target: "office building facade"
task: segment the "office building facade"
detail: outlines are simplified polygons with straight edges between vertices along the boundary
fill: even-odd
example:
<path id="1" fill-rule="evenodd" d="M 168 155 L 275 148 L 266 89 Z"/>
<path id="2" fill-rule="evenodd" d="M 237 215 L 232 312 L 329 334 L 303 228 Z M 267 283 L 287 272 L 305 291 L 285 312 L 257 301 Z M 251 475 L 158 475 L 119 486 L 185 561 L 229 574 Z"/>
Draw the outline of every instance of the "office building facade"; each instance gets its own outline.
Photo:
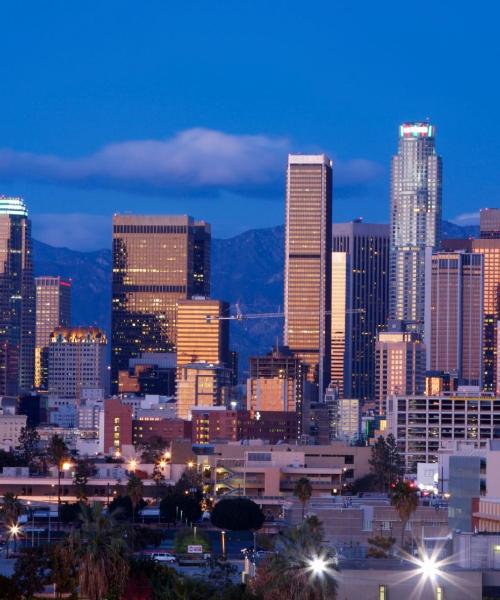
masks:
<path id="1" fill-rule="evenodd" d="M 177 365 L 179 369 L 184 365 L 196 362 L 206 362 L 230 367 L 229 336 L 229 304 L 223 301 L 204 298 L 194 298 L 189 300 L 182 300 L 177 303 Z"/>
<path id="2" fill-rule="evenodd" d="M 438 252 L 432 256 L 431 263 L 430 284 L 427 290 L 425 329 L 425 340 L 427 352 L 427 370 L 443 372 L 455 377 L 460 385 L 482 386 L 483 368 L 482 354 L 483 316 L 483 290 L 484 284 L 483 257 L 479 254 L 460 252 Z"/>
<path id="3" fill-rule="evenodd" d="M 177 340 L 177 302 L 199 294 L 209 297 L 210 291 L 210 226 L 204 222 L 197 222 L 187 216 L 142 216 L 114 215 L 113 220 L 112 334 L 112 357 L 111 361 L 112 387 L 114 392 L 118 391 L 118 371 L 128 369 L 129 359 L 138 357 L 142 352 L 175 352 Z"/>
<path id="4" fill-rule="evenodd" d="M 446 251 L 456 251 L 461 250 L 483 255 L 484 286 L 483 291 L 483 332 L 482 336 L 483 350 L 483 378 L 482 385 L 486 391 L 495 391 L 497 384 L 497 337 L 499 314 L 500 264 L 500 238 L 484 237 L 478 239 L 447 239 L 442 241 L 442 249 Z"/>
<path id="5" fill-rule="evenodd" d="M 35 342 L 35 387 L 46 391 L 48 384 L 48 345 L 51 334 L 58 327 L 69 327 L 71 323 L 71 282 L 65 281 L 59 276 L 41 276 L 35 278 L 36 313 Z"/>
<path id="6" fill-rule="evenodd" d="M 34 382 L 35 311 L 35 296 L 32 259 L 31 225 L 23 198 L 0 196 L 0 373 L 0 395 L 14 395 L 32 390 Z"/>
<path id="7" fill-rule="evenodd" d="M 307 378 L 317 386 L 318 397 L 322 397 L 330 378 L 330 329 L 331 281 L 332 164 L 326 155 L 288 155 L 286 198 L 284 308 L 285 312 L 284 343 L 298 358 L 308 366 Z"/>
<path id="8" fill-rule="evenodd" d="M 108 374 L 106 354 L 107 348 L 107 338 L 103 331 L 96 327 L 86 327 L 64 328 L 55 328 L 49 339 L 49 360 L 48 387 L 49 395 L 61 399 L 68 399 L 80 402 L 83 392 L 88 389 L 101 390 L 104 396 L 108 390 Z"/>
<path id="9" fill-rule="evenodd" d="M 194 407 L 199 407 L 224 406 L 228 403 L 231 383 L 231 371 L 224 366 L 200 362 L 184 365 L 181 369 L 177 381 L 177 417 L 181 419 L 191 419 L 191 412 Z"/>
<path id="10" fill-rule="evenodd" d="M 353 222 L 333 225 L 332 282 L 331 327 L 331 383 L 338 388 L 340 396 L 365 400 L 372 400 L 375 396 L 375 346 L 378 334 L 386 324 L 388 315 L 390 229 L 388 225 L 370 224 L 358 220 Z"/>
<path id="11" fill-rule="evenodd" d="M 442 180 L 442 160 L 436 153 L 435 142 L 435 127 L 428 123 L 414 122 L 401 125 L 399 131 L 399 151 L 392 161 L 391 192 L 391 255 L 390 278 L 390 317 L 408 323 L 418 332 L 423 333 L 425 309 L 426 261 L 433 250 L 439 246 L 441 232 Z"/>
<path id="12" fill-rule="evenodd" d="M 404 322 L 390 320 L 386 331 L 380 333 L 376 345 L 376 400 L 378 404 L 379 414 L 385 414 L 387 397 L 394 395 L 407 395 L 423 393 L 425 388 L 425 373 L 426 355 L 425 346 L 420 335 L 413 331 L 407 331 Z"/>
<path id="13" fill-rule="evenodd" d="M 480 210 L 480 237 L 483 239 L 500 239 L 500 208 L 486 208 Z"/>

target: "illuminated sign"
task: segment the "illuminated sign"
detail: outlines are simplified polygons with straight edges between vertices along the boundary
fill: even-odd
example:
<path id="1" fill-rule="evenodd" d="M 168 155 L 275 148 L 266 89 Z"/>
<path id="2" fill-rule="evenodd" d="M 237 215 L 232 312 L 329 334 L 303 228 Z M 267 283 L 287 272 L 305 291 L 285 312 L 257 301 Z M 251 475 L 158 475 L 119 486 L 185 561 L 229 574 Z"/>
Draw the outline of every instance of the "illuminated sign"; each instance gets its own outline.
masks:
<path id="1" fill-rule="evenodd" d="M 413 124 L 404 124 L 400 126 L 400 137 L 408 138 L 429 137 L 433 137 L 434 133 L 434 128 L 432 125 L 419 123 Z"/>

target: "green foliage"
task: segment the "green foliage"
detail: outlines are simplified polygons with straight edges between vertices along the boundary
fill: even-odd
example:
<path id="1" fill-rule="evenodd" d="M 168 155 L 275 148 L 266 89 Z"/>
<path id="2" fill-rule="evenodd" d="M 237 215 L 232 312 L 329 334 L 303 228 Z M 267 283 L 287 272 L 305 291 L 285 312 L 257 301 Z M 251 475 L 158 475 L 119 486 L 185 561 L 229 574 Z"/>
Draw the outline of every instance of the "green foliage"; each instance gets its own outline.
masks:
<path id="1" fill-rule="evenodd" d="M 202 545 L 204 552 L 209 552 L 211 548 L 209 538 L 202 533 L 198 532 L 194 536 L 194 529 L 187 528 L 177 531 L 174 542 L 175 551 L 179 553 L 187 553 L 188 545 Z"/>
<path id="2" fill-rule="evenodd" d="M 128 495 L 124 496 L 119 496 L 114 498 L 110 503 L 109 510 L 114 516 L 115 520 L 122 522 L 129 521 L 135 521 L 140 511 L 146 504 L 146 502 L 142 500 L 137 504 L 134 512 L 132 501 L 130 497 Z"/>
<path id="3" fill-rule="evenodd" d="M 0 514 L 1 520 L 6 524 L 4 525 L 9 526 L 17 523 L 19 518 L 23 511 L 23 506 L 21 502 L 15 494 L 11 492 L 6 492 L 3 497 L 1 506 L 0 507 Z"/>
<path id="4" fill-rule="evenodd" d="M 376 476 L 372 473 L 368 473 L 362 477 L 355 480 L 351 487 L 351 493 L 354 495 L 367 492 L 372 492 L 377 491 L 378 487 L 378 480 Z"/>
<path id="5" fill-rule="evenodd" d="M 22 600 L 22 596 L 19 588 L 14 579 L 6 577 L 7 576 L 0 575 L 0 600 Z"/>
<path id="6" fill-rule="evenodd" d="M 77 503 L 62 503 L 59 508 L 60 519 L 63 523 L 67 524 L 72 523 L 76 523 L 80 518 L 81 514 L 80 503 L 76 502 Z"/>
<path id="7" fill-rule="evenodd" d="M 298 600 L 334 600 L 337 596 L 337 588 L 336 577 L 337 561 L 333 550 L 323 544 L 321 538 L 322 527 L 319 523 L 306 520 L 299 526 L 280 533 L 275 543 L 275 556 L 260 564 L 256 576 L 251 585 L 252 589 L 263 600 L 279 600 L 283 599 Z M 313 574 L 309 564 L 318 557 L 322 557 L 326 567 L 321 576 Z"/>
<path id="8" fill-rule="evenodd" d="M 13 578 L 22 594 L 26 600 L 31 600 L 35 593 L 42 591 L 44 586 L 47 582 L 46 572 L 49 565 L 48 557 L 42 548 L 30 548 L 22 551 L 21 556 L 16 560 Z"/>
<path id="9" fill-rule="evenodd" d="M 133 473 L 132 472 L 129 476 L 126 487 L 127 495 L 130 499 L 132 506 L 132 517 L 135 521 L 136 510 L 139 504 L 143 501 L 144 493 L 144 486 L 142 480 Z"/>
<path id="10" fill-rule="evenodd" d="M 299 500 L 302 504 L 302 520 L 304 520 L 305 511 L 305 507 L 312 495 L 312 487 L 311 483 L 309 479 L 305 477 L 301 477 L 295 484 L 293 493 Z"/>
<path id="11" fill-rule="evenodd" d="M 389 434 L 387 438 L 380 436 L 372 448 L 372 455 L 369 461 L 370 467 L 378 490 L 383 492 L 388 490 L 389 486 L 403 476 L 404 472 L 404 465 L 398 450 L 396 441 L 393 435 Z"/>
<path id="12" fill-rule="evenodd" d="M 87 486 L 89 478 L 95 475 L 96 469 L 92 461 L 88 459 L 81 459 L 76 462 L 73 482 L 76 488 L 75 493 L 77 500 L 82 501 L 87 501 Z"/>
<path id="13" fill-rule="evenodd" d="M 23 460 L 16 454 L 12 452 L 8 452 L 2 449 L 0 451 L 0 469 L 3 469 L 5 467 L 12 467 L 25 466 Z"/>
<path id="14" fill-rule="evenodd" d="M 233 531 L 259 530 L 264 523 L 265 517 L 260 507 L 254 502 L 247 498 L 222 498 L 215 506 L 211 513 L 211 521 L 214 526 Z"/>
<path id="15" fill-rule="evenodd" d="M 78 575 L 78 562 L 76 549 L 74 545 L 74 541 L 72 537 L 68 537 L 62 542 L 51 546 L 49 550 L 50 572 L 50 583 L 55 584 L 57 591 L 61 594 L 69 594 L 71 599 L 77 599 Z"/>
<path id="16" fill-rule="evenodd" d="M 139 447 L 141 451 L 141 462 L 148 464 L 154 463 L 158 461 L 168 447 L 168 441 L 162 437 L 158 435 L 153 435 L 147 443 L 142 443 Z"/>
<path id="17" fill-rule="evenodd" d="M 163 534 L 160 530 L 136 525 L 133 531 L 133 551 L 139 551 L 151 546 L 157 547 L 160 545 L 163 538 Z"/>
<path id="18" fill-rule="evenodd" d="M 417 508 L 419 504 L 419 500 L 415 486 L 409 482 L 405 481 L 399 481 L 396 483 L 391 485 L 390 492 L 390 498 L 391 504 L 397 511 L 401 521 L 402 526 L 401 541 L 401 548 L 404 544 L 404 538 L 406 525 Z"/>
<path id="19" fill-rule="evenodd" d="M 68 448 L 62 437 L 55 433 L 51 438 L 49 444 L 47 448 L 47 454 L 51 463 L 56 466 L 60 469 L 62 462 L 70 456 L 70 453 Z"/>
<path id="20" fill-rule="evenodd" d="M 19 440 L 19 444 L 16 449 L 19 456 L 24 465 L 32 467 L 31 466 L 38 453 L 39 449 L 40 437 L 36 429 L 31 427 L 26 427 L 21 429 Z"/>
<path id="21" fill-rule="evenodd" d="M 391 550 L 396 540 L 392 537 L 388 537 L 380 535 L 372 538 L 368 538 L 369 548 L 367 553 L 367 557 L 375 558 L 379 559 L 380 558 L 389 558 L 391 554 Z"/>
<path id="22" fill-rule="evenodd" d="M 175 522 L 182 509 L 183 518 L 193 523 L 199 520 L 202 514 L 201 507 L 203 496 L 201 488 L 201 482 L 198 476 L 194 473 L 185 473 L 174 486 L 167 486 L 164 496 L 160 503 L 160 510 L 162 519 L 168 522 Z"/>

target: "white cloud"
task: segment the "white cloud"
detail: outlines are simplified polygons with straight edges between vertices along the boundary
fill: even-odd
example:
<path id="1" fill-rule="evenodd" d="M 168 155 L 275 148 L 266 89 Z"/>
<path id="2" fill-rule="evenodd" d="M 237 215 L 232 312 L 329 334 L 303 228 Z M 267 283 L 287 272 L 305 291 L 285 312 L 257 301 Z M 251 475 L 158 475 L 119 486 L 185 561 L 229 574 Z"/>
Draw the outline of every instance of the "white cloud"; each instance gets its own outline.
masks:
<path id="1" fill-rule="evenodd" d="M 479 219 L 480 215 L 478 210 L 477 212 L 464 213 L 460 214 L 450 220 L 457 225 L 475 225 L 479 224 Z"/>
<path id="2" fill-rule="evenodd" d="M 206 128 L 192 128 L 180 132 L 170 138 L 157 140 L 134 140 L 108 144 L 92 154 L 74 159 L 51 155 L 0 149 L 0 179 L 51 183 L 84 187 L 97 186 L 107 188 L 146 192 L 184 189 L 193 191 L 208 188 L 243 190 L 282 185 L 288 152 L 293 148 L 288 138 L 263 135 L 235 135 Z M 353 187 L 364 184 L 378 176 L 382 168 L 375 163 L 361 158 L 349 161 L 335 163 L 335 186 Z"/>
<path id="3" fill-rule="evenodd" d="M 33 237 L 42 242 L 58 247 L 67 247 L 75 250 L 90 251 L 111 246 L 111 216 L 95 215 L 80 213 L 47 213 L 34 215 L 32 219 Z"/>

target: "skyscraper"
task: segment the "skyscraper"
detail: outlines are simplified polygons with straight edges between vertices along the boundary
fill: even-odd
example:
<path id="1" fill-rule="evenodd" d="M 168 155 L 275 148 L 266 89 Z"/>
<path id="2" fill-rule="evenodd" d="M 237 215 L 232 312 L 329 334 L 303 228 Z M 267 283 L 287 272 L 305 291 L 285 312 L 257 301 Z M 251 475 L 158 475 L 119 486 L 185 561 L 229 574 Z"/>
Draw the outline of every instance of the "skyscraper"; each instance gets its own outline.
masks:
<path id="1" fill-rule="evenodd" d="M 500 239 L 500 209 L 495 208 L 480 209 L 480 237 L 483 239 Z"/>
<path id="2" fill-rule="evenodd" d="M 219 318 L 229 316 L 229 304 L 223 301 L 196 297 L 192 299 L 179 301 L 177 307 L 177 365 L 179 369 L 184 365 L 196 362 L 206 362 L 214 364 L 221 364 L 230 368 L 229 339 L 229 320 Z"/>
<path id="3" fill-rule="evenodd" d="M 391 255 L 390 288 L 390 317 L 410 323 L 416 330 L 423 333 L 425 306 L 426 263 L 431 253 L 439 244 L 441 233 L 441 200 L 442 162 L 435 149 L 435 127 L 428 123 L 415 122 L 402 124 L 399 129 L 399 151 L 392 161 L 391 206 Z"/>
<path id="4" fill-rule="evenodd" d="M 385 414 L 387 398 L 393 395 L 423 394 L 425 387 L 425 347 L 419 334 L 413 331 L 407 331 L 405 322 L 389 320 L 387 331 L 380 332 L 376 346 L 376 395 L 380 414 Z"/>
<path id="5" fill-rule="evenodd" d="M 33 387 L 34 379 L 35 308 L 35 298 L 32 261 L 31 232 L 31 224 L 28 218 L 28 211 L 23 199 L 18 197 L 0 196 L 0 395 L 16 395 L 20 392 L 29 390 Z"/>
<path id="6" fill-rule="evenodd" d="M 48 382 L 47 378 L 48 364 L 48 347 L 50 336 L 57 327 L 69 327 L 71 320 L 71 283 L 56 276 L 41 276 L 35 278 L 36 304 L 35 369 L 35 388 L 40 389 L 47 389 Z"/>
<path id="7" fill-rule="evenodd" d="M 360 219 L 352 223 L 333 224 L 332 282 L 332 301 L 331 382 L 338 390 L 341 397 L 369 400 L 375 398 L 375 346 L 378 334 L 386 323 L 388 315 L 388 299 L 390 230 L 388 225 L 363 223 Z"/>
<path id="8" fill-rule="evenodd" d="M 71 399 L 79 402 L 82 397 L 82 389 L 102 390 L 102 395 L 106 394 L 109 388 L 106 352 L 107 348 L 107 340 L 103 331 L 96 327 L 78 327 L 70 328 L 58 327 L 52 333 L 49 340 L 49 352 L 48 386 L 50 395 L 62 399 Z"/>
<path id="9" fill-rule="evenodd" d="M 177 334 L 176 321 L 177 302 L 199 293 L 207 297 L 210 292 L 209 255 L 210 249 L 210 226 L 204 222 L 196 222 L 189 216 L 136 216 L 114 215 L 113 221 L 112 335 L 112 377 L 113 391 L 117 392 L 118 371 L 128 369 L 129 359 L 139 357 L 142 352 L 166 352 L 175 351 Z"/>
<path id="10" fill-rule="evenodd" d="M 495 391 L 497 383 L 497 332 L 499 316 L 500 265 L 500 238 L 486 237 L 486 231 L 481 230 L 481 239 L 459 239 L 455 240 L 447 239 L 442 241 L 442 249 L 449 251 L 463 250 L 484 255 L 483 265 L 484 273 L 483 307 L 484 311 L 483 318 L 483 365 L 484 371 L 483 386 L 486 391 Z"/>
<path id="11" fill-rule="evenodd" d="M 317 385 L 320 399 L 330 379 L 330 323 L 331 279 L 332 163 L 325 154 L 317 155 L 288 155 L 286 198 L 285 263 L 285 278 L 284 301 L 285 310 L 284 343 L 303 362 L 308 366 L 308 379 Z"/>
<path id="12" fill-rule="evenodd" d="M 460 385 L 468 385 L 481 386 L 483 375 L 482 337 L 483 333 L 483 257 L 479 254 L 469 253 L 463 252 L 438 252 L 432 256 L 431 281 L 427 291 L 425 330 L 425 339 L 427 351 L 427 370 L 447 373 L 457 378 Z"/>

